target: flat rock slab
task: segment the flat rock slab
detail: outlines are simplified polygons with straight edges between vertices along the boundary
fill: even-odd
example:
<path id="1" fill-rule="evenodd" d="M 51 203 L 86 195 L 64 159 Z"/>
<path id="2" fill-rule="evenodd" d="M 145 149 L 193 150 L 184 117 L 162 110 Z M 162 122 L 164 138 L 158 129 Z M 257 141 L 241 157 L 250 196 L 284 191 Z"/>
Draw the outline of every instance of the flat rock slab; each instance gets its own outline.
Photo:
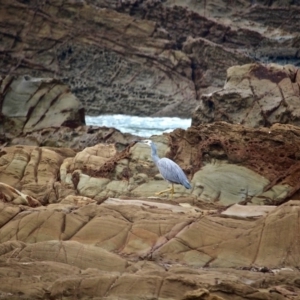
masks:
<path id="1" fill-rule="evenodd" d="M 0 272 L 2 278 L 0 282 L 1 296 L 5 299 L 20 299 L 25 298 L 40 299 L 50 295 L 53 298 L 76 299 L 139 299 L 198 299 L 194 297 L 206 296 L 202 299 L 214 300 L 247 299 L 296 299 L 298 298 L 283 298 L 288 292 L 287 283 L 299 280 L 299 272 L 291 270 L 280 270 L 276 273 L 266 273 L 227 269 L 190 269 L 178 266 L 169 266 L 167 270 L 163 266 L 158 266 L 151 262 L 141 262 L 133 263 L 123 272 L 105 272 L 94 268 L 84 269 L 54 261 L 20 261 L 12 257 L 9 261 L 0 260 L 1 267 Z M 288 296 L 294 296 L 300 290 L 294 286 L 294 292 Z M 264 289 L 258 288 L 263 282 L 267 282 Z M 276 284 L 280 281 L 280 285 Z"/>
<path id="2" fill-rule="evenodd" d="M 265 216 L 277 208 L 275 206 L 257 205 L 252 205 L 246 206 L 244 205 L 234 204 L 220 214 L 222 215 L 234 217 L 248 218 Z"/>
<path id="3" fill-rule="evenodd" d="M 90 204 L 80 207 L 53 209 L 28 209 L 24 211 L 12 211 L 10 206 L 2 204 L 2 226 L 0 230 L 0 239 L 2 243 L 15 240 L 29 244 L 17 256 L 51 260 L 55 257 L 59 261 L 64 262 L 62 253 L 70 252 L 70 256 L 81 257 L 85 255 L 91 257 L 92 253 L 97 253 L 96 247 L 100 247 L 98 255 L 110 255 L 109 252 L 135 260 L 141 257 L 163 263 L 174 263 L 178 261 L 192 267 L 250 267 L 254 265 L 276 268 L 284 266 L 293 266 L 299 252 L 298 236 L 298 214 L 300 210 L 299 201 L 291 201 L 274 209 L 265 209 L 263 214 L 256 208 L 256 213 L 247 214 L 248 218 L 244 218 L 246 212 L 230 212 L 230 208 L 224 216 L 216 211 L 206 214 L 201 211 L 193 210 L 176 205 L 139 201 L 134 204 L 134 200 L 109 200 L 100 205 Z M 250 206 L 244 208 L 244 211 L 254 211 Z M 58 243 L 52 241 L 62 241 L 62 245 Z M 74 263 L 78 265 L 75 260 L 70 258 Z M 278 249 L 277 244 L 282 245 Z"/>
<path id="4" fill-rule="evenodd" d="M 196 213 L 201 211 L 198 207 L 193 207 L 189 205 L 177 205 L 157 202 L 155 197 L 152 198 L 153 201 L 139 200 L 132 200 L 130 199 L 126 200 L 114 198 L 110 198 L 104 201 L 103 203 L 111 205 L 117 205 L 115 206 L 124 205 L 133 205 L 146 208 L 148 207 L 160 209 L 168 210 L 175 213 L 181 213 L 179 212 L 186 213 Z"/>
<path id="5" fill-rule="evenodd" d="M 67 299 L 79 298 L 134 299 L 192 299 L 196 297 L 206 299 L 239 299 L 243 298 L 260 299 L 283 299 L 287 296 L 295 297 L 300 291 L 297 283 L 300 277 L 299 271 L 294 268 L 299 250 L 299 237 L 298 218 L 300 211 L 300 201 L 292 201 L 273 209 L 245 206 L 241 217 L 241 208 L 236 212 L 237 205 L 230 207 L 225 217 L 216 211 L 212 214 L 206 215 L 191 208 L 169 203 L 156 203 L 152 201 L 128 199 L 109 199 L 100 205 L 92 204 L 69 207 L 71 201 L 70 196 L 64 209 L 62 204 L 56 209 L 52 207 L 20 209 L 8 204 L 0 204 L 0 242 L 0 288 L 2 297 L 12 297 L 18 294 L 33 299 L 43 298 L 47 294 L 54 298 L 63 296 Z M 247 218 L 243 217 L 248 210 Z M 254 209 L 256 213 L 248 213 Z M 292 286 L 293 292 L 289 293 Z"/>

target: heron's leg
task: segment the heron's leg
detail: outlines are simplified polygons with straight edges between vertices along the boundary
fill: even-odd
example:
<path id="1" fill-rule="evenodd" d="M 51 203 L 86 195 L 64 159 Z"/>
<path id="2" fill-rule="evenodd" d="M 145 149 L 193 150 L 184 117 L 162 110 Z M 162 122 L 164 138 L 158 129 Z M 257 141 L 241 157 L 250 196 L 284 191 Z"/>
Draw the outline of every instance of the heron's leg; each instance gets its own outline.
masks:
<path id="1" fill-rule="evenodd" d="M 163 194 L 167 192 L 169 192 L 173 189 L 172 188 L 168 188 L 168 189 L 155 193 L 155 195 L 159 195 Z"/>
<path id="2" fill-rule="evenodd" d="M 161 195 L 161 194 L 169 192 L 169 194 L 172 196 L 169 198 L 173 198 L 174 192 L 174 184 L 172 183 L 171 187 L 165 190 L 155 193 L 155 195 Z"/>
<path id="3" fill-rule="evenodd" d="M 172 187 L 170 189 L 171 198 L 173 198 L 174 192 L 174 185 L 172 182 Z"/>

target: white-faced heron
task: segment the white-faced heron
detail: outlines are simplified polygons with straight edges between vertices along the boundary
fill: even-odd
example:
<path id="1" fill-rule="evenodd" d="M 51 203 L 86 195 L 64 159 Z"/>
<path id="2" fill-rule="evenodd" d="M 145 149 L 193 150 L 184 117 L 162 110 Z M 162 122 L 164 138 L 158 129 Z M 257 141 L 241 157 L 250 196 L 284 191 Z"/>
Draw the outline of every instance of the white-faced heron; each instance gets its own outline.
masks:
<path id="1" fill-rule="evenodd" d="M 151 154 L 152 158 L 163 178 L 167 181 L 172 184 L 172 187 L 166 190 L 161 191 L 157 193 L 156 194 L 156 195 L 160 195 L 164 193 L 168 192 L 172 195 L 170 196 L 173 197 L 174 191 L 174 184 L 179 184 L 183 185 L 186 189 L 191 189 L 191 186 L 185 174 L 178 164 L 168 158 L 159 158 L 157 154 L 157 149 L 155 144 L 150 140 L 142 140 L 137 142 L 143 143 L 151 147 Z"/>

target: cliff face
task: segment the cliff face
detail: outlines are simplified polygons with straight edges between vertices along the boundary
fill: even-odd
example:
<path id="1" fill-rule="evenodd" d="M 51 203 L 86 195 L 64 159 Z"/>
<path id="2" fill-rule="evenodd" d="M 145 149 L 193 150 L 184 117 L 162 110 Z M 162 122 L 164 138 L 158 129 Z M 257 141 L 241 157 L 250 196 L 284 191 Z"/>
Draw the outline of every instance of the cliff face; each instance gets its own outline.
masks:
<path id="1" fill-rule="evenodd" d="M 286 62 L 299 63 L 299 35 L 297 30 L 300 26 L 300 9 L 297 0 L 290 4 L 285 2 L 253 3 L 241 0 L 233 6 L 231 2 L 221 1 L 200 2 L 196 1 L 74 1 L 66 1 L 62 0 L 46 2 L 34 1 L 1 0 L 0 23 L 1 49 L 1 72 L 5 74 L 28 74 L 40 77 L 56 77 L 64 79 L 85 107 L 87 114 L 120 113 L 143 115 L 190 117 L 202 94 L 206 92 L 211 92 L 223 86 L 227 68 L 233 65 L 249 63 L 256 60 L 269 61 L 273 60 Z"/>

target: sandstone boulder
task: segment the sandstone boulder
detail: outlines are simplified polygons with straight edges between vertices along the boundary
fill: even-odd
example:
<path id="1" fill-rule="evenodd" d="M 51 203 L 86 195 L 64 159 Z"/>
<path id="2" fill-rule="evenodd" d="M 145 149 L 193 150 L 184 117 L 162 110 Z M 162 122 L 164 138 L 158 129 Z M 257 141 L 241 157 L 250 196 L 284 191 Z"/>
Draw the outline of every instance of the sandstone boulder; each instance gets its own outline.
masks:
<path id="1" fill-rule="evenodd" d="M 21 76 L 17 77 L 11 76 L 7 76 L 1 79 L 0 91 L 1 103 L 1 112 L 2 120 L 0 129 L 1 133 L 8 132 L 13 135 L 16 135 L 49 127 L 54 127 L 67 126 L 73 128 L 85 124 L 84 115 L 84 110 L 78 100 L 70 91 L 68 86 L 57 80 L 49 78 L 32 78 L 28 76 Z"/>
<path id="2" fill-rule="evenodd" d="M 299 90 L 300 78 L 300 73 L 298 69 L 291 65 L 282 66 L 274 64 L 265 65 L 257 64 L 246 64 L 246 65 L 230 67 L 227 71 L 227 79 L 223 89 L 210 94 L 202 95 L 199 105 L 193 114 L 192 121 L 192 125 L 196 125 L 214 122 L 215 121 L 222 121 L 254 127 L 267 126 L 277 123 L 300 125 L 300 112 L 299 108 L 300 94 Z"/>
<path id="3" fill-rule="evenodd" d="M 2 148 L 0 160 L 0 181 L 17 189 L 23 193 L 36 199 L 40 202 L 44 204 L 52 202 L 57 198 L 55 188 L 55 184 L 58 180 L 59 169 L 65 158 L 58 153 L 50 149 L 28 146 L 15 146 L 11 147 Z M 72 151 L 67 151 L 66 156 L 72 155 Z"/>

